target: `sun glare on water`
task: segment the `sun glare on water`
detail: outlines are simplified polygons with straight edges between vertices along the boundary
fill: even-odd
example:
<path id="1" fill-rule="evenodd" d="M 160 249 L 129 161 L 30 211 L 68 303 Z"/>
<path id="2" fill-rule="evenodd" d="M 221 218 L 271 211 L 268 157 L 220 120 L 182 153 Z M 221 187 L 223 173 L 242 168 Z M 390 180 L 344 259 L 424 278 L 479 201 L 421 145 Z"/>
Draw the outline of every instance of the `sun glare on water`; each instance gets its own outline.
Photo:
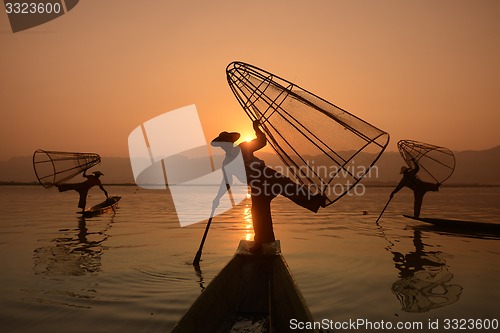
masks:
<path id="1" fill-rule="evenodd" d="M 249 205 L 247 204 L 244 209 L 244 225 L 245 223 L 244 230 L 245 234 L 244 237 L 247 241 L 252 240 L 254 235 L 253 230 L 252 218 L 251 213 L 251 209 Z"/>

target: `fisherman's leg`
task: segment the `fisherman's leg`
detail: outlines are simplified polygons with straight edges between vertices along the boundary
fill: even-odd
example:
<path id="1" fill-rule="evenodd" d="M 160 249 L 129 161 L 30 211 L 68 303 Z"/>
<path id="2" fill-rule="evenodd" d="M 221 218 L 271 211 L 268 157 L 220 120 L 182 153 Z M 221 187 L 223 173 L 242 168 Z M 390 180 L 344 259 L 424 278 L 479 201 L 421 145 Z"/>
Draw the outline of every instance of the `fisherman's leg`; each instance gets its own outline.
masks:
<path id="1" fill-rule="evenodd" d="M 425 192 L 414 191 L 414 217 L 418 218 L 420 216 L 421 208 L 423 201 L 423 199 Z"/>
<path id="2" fill-rule="evenodd" d="M 252 217 L 254 232 L 255 234 L 254 239 L 256 248 L 260 247 L 264 243 L 266 243 L 275 241 L 275 237 L 274 235 L 270 204 L 273 197 L 270 197 L 262 195 L 252 195 Z"/>
<path id="3" fill-rule="evenodd" d="M 82 212 L 86 211 L 85 210 L 87 197 L 88 191 L 81 190 L 77 190 L 77 191 L 79 194 L 79 198 L 78 207 L 82 209 Z"/>
<path id="4" fill-rule="evenodd" d="M 80 196 L 79 203 L 78 202 L 78 207 L 81 208 L 82 213 L 83 212 L 85 211 L 86 203 L 86 197 Z"/>
<path id="5" fill-rule="evenodd" d="M 291 200 L 298 205 L 316 213 L 320 207 L 324 207 L 326 203 L 326 197 L 318 192 L 319 193 L 312 193 L 304 186 L 296 183 L 289 178 L 269 168 L 266 168 L 264 175 L 270 184 L 271 191 L 275 196 L 280 194 Z"/>
<path id="6" fill-rule="evenodd" d="M 423 186 L 423 190 L 424 188 L 425 192 L 430 191 L 439 191 L 440 184 L 433 183 L 429 183 L 425 182 Z"/>
<path id="7" fill-rule="evenodd" d="M 72 183 L 68 184 L 59 184 L 55 186 L 58 188 L 59 192 L 63 192 L 71 190 L 78 190 L 78 189 L 81 184 L 82 183 Z"/>

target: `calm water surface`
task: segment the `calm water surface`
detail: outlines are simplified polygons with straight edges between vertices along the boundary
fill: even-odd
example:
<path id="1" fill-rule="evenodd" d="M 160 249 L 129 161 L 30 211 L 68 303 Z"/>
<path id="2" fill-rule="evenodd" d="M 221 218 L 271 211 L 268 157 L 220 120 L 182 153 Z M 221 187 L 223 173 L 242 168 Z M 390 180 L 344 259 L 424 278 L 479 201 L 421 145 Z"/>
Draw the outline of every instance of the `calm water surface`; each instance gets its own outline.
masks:
<path id="1" fill-rule="evenodd" d="M 119 209 L 113 214 L 82 220 L 76 214 L 77 194 L 32 186 L 0 186 L 0 328 L 5 332 L 168 332 L 206 286 L 231 258 L 240 239 L 252 239 L 249 201 L 214 219 L 202 257 L 201 274 L 195 272 L 191 264 L 204 230 L 205 222 L 184 228 L 179 227 L 167 192 L 116 186 L 107 186 L 110 195 L 122 195 Z M 283 198 L 277 198 L 273 205 L 276 235 L 281 241 L 282 251 L 316 320 L 325 318 L 340 321 L 359 318 L 375 321 L 406 322 L 453 318 L 500 318 L 500 245 L 498 236 L 447 232 L 401 216 L 412 211 L 412 195 L 407 189 L 398 193 L 377 226 L 375 221 L 393 188 L 368 188 L 363 196 L 346 197 L 318 214 L 309 213 Z M 428 216 L 500 223 L 500 188 L 444 188 L 438 193 L 430 193 L 424 200 L 423 215 Z M 89 205 L 103 200 L 103 193 L 93 189 Z"/>

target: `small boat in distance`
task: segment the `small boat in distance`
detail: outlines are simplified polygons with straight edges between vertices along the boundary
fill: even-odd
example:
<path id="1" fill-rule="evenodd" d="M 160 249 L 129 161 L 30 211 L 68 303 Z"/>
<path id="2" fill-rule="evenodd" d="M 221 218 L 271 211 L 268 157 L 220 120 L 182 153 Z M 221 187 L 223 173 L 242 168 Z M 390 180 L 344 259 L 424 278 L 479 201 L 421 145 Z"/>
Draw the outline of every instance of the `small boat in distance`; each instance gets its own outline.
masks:
<path id="1" fill-rule="evenodd" d="M 290 332 L 290 320 L 294 319 L 300 322 L 312 322 L 312 316 L 297 286 L 281 253 L 279 241 L 265 244 L 260 254 L 254 254 L 249 251 L 254 242 L 241 240 L 235 256 L 214 279 L 202 293 L 174 328 L 172 332 L 176 333 L 262 332 Z"/>
<path id="2" fill-rule="evenodd" d="M 117 205 L 118 205 L 118 201 L 122 198 L 119 196 L 111 196 L 104 201 L 87 209 L 82 213 L 83 212 L 77 212 L 81 214 L 82 214 L 83 217 L 93 217 L 107 212 L 112 211 L 114 212 Z"/>
<path id="3" fill-rule="evenodd" d="M 459 220 L 438 218 L 418 218 L 408 215 L 403 215 L 404 217 L 415 220 L 428 223 L 440 228 L 450 231 L 454 231 L 481 233 L 495 235 L 500 235 L 500 224 L 496 223 L 491 223 Z"/>

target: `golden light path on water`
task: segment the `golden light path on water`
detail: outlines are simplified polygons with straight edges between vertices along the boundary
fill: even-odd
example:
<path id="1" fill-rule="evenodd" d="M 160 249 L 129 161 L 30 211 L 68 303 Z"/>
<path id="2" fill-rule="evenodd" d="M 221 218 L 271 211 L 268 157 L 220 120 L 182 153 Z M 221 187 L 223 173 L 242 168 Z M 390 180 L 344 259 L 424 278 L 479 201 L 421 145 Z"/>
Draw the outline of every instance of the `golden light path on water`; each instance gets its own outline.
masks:
<path id="1" fill-rule="evenodd" d="M 253 240 L 254 233 L 253 232 L 253 227 L 251 211 L 251 203 L 247 202 L 244 209 L 243 210 L 243 221 L 245 228 L 245 234 L 243 238 L 248 241 L 249 240 Z M 250 198 L 250 194 L 247 194 L 247 198 Z"/>

